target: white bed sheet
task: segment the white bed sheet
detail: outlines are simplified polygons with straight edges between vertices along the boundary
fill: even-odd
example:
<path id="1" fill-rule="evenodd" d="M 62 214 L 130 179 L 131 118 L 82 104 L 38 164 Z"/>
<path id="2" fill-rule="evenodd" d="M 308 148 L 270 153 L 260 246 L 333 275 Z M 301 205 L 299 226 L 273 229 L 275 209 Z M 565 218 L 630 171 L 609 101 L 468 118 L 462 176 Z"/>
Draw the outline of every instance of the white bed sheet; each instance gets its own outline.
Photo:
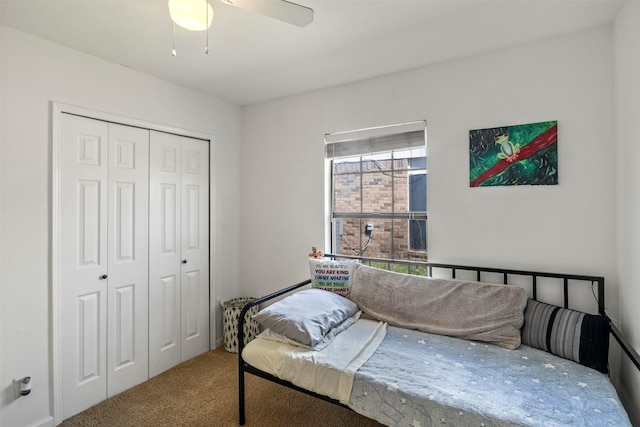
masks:
<path id="1" fill-rule="evenodd" d="M 345 405 L 349 402 L 355 372 L 371 357 L 386 335 L 387 323 L 366 319 L 362 319 L 335 337 L 333 341 L 321 351 L 315 351 L 292 345 L 265 339 L 259 336 L 248 344 L 243 350 L 242 355 L 244 361 L 256 368 L 306 389 L 338 400 Z"/>

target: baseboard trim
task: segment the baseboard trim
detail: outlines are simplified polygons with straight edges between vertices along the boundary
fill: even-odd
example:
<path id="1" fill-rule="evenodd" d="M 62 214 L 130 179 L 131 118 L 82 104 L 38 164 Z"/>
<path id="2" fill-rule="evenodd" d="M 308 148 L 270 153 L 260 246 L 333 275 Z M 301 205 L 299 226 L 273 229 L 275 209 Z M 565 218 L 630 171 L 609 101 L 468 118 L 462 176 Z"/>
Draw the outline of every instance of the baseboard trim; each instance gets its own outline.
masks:
<path id="1" fill-rule="evenodd" d="M 54 427 L 55 425 L 53 416 L 49 416 L 37 421 L 36 422 L 29 425 L 26 427 Z"/>

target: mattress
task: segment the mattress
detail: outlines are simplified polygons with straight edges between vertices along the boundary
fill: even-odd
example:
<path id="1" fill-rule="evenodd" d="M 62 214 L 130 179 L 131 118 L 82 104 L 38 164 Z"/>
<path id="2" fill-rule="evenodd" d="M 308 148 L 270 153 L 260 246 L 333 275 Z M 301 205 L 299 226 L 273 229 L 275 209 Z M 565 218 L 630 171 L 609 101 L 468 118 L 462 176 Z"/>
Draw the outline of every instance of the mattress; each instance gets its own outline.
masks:
<path id="1" fill-rule="evenodd" d="M 429 426 L 433 425 L 480 426 L 632 426 L 609 378 L 600 372 L 540 350 L 523 345 L 515 350 L 509 350 L 495 345 L 394 327 L 362 318 L 354 325 L 342 333 L 323 351 L 314 351 L 261 338 L 254 339 L 243 351 L 243 359 L 256 368 L 304 388 L 340 401 L 359 413 L 389 426 Z"/>
<path id="2" fill-rule="evenodd" d="M 349 405 L 355 411 L 389 426 L 427 426 L 436 425 L 481 426 L 632 426 L 607 375 L 577 363 L 522 344 L 517 350 L 509 350 L 495 345 L 398 328 L 389 326 L 385 339 L 370 358 L 355 374 Z"/>
<path id="3" fill-rule="evenodd" d="M 386 332 L 386 323 L 361 318 L 353 325 L 335 337 L 328 346 L 321 351 L 316 351 L 293 345 L 263 338 L 269 334 L 261 334 L 244 347 L 242 354 L 243 360 L 256 368 L 306 389 L 338 400 L 344 404 L 348 403 L 355 373 L 370 357 L 384 339 Z"/>

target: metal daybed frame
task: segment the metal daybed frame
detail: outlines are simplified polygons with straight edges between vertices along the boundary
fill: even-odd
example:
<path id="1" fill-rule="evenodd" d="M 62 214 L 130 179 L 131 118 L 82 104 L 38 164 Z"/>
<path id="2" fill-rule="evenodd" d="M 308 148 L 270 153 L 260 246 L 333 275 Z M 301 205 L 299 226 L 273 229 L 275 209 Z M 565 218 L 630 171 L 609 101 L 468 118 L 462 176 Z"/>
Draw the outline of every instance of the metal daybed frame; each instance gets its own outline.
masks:
<path id="1" fill-rule="evenodd" d="M 640 372 L 640 356 L 612 322 L 605 312 L 605 300 L 604 277 L 507 269 L 424 262 L 406 261 L 393 261 L 371 258 L 360 258 L 341 255 L 337 256 L 328 254 L 325 257 L 354 258 L 361 259 L 365 264 L 378 263 L 398 264 L 407 265 L 407 270 L 410 274 L 413 268 L 427 268 L 427 276 L 432 277 L 434 269 L 440 269 L 449 270 L 452 279 L 456 279 L 457 271 L 475 272 L 475 280 L 481 282 L 483 274 L 498 274 L 503 276 L 503 285 L 509 285 L 509 278 L 513 276 L 529 278 L 532 290 L 531 298 L 537 301 L 538 289 L 538 279 L 542 278 L 562 280 L 564 308 L 569 308 L 569 283 L 576 284 L 590 285 L 592 289 L 596 286 L 594 293 L 598 308 L 598 314 L 605 316 L 609 321 L 612 335 L 636 367 Z M 308 279 L 255 300 L 244 306 L 240 313 L 237 327 L 238 337 L 238 389 L 239 411 L 239 425 L 245 425 L 245 373 L 249 373 L 345 408 L 350 409 L 349 407 L 332 398 L 312 392 L 253 367 L 243 360 L 242 353 L 244 346 L 244 327 L 245 315 L 250 308 L 271 300 L 285 295 L 310 284 L 312 280 Z M 490 283 L 497 283 L 494 279 Z"/>

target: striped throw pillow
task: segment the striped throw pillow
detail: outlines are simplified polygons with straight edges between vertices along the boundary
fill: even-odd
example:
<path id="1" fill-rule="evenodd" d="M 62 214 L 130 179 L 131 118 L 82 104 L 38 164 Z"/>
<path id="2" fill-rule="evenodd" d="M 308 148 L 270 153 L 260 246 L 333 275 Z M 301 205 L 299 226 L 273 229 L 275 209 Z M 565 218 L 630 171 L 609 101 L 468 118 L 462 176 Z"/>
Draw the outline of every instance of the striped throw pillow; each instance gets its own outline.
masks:
<path id="1" fill-rule="evenodd" d="M 524 314 L 524 323 L 521 336 L 523 344 L 546 351 L 553 354 L 579 363 L 604 373 L 608 373 L 608 355 L 610 326 L 607 318 L 599 315 L 593 315 L 552 305 L 529 299 Z"/>

